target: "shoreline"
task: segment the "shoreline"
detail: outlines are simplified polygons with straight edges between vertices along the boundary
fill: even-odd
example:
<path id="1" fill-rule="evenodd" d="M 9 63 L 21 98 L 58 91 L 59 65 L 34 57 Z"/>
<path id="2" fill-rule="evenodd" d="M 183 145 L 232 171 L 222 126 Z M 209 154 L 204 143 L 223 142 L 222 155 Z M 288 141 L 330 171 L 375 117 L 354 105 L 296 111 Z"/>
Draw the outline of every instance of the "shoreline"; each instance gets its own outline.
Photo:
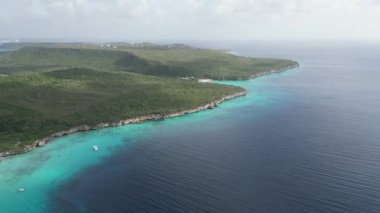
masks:
<path id="1" fill-rule="evenodd" d="M 252 79 L 263 76 L 273 74 L 282 72 L 292 69 L 296 68 L 300 66 L 298 62 L 294 65 L 292 65 L 281 69 L 275 70 L 266 71 L 261 73 L 256 74 L 251 76 L 251 77 L 247 80 Z"/>
<path id="2" fill-rule="evenodd" d="M 14 151 L 0 152 L 0 158 L 4 158 L 4 157 L 22 154 L 26 153 L 35 149 L 35 148 L 42 147 L 50 142 L 54 139 L 63 136 L 79 132 L 96 130 L 105 128 L 121 126 L 148 121 L 162 120 L 164 119 L 177 117 L 197 112 L 204 110 L 216 108 L 220 103 L 239 97 L 244 96 L 248 93 L 245 89 L 244 91 L 225 96 L 216 100 L 201 106 L 194 108 L 174 113 L 166 114 L 154 114 L 142 116 L 137 117 L 123 120 L 120 120 L 116 122 L 108 122 L 100 123 L 94 126 L 84 125 L 77 126 L 72 128 L 54 133 L 49 136 L 42 139 L 37 140 L 33 143 L 25 147 L 22 151 L 18 152 Z"/>
<path id="3" fill-rule="evenodd" d="M 131 124 L 149 121 L 159 120 L 176 117 L 201 111 L 203 110 L 216 108 L 220 103 L 239 97 L 244 96 L 248 93 L 245 89 L 244 91 L 225 96 L 221 98 L 204 105 L 195 108 L 174 113 L 166 114 L 154 114 L 148 115 L 122 120 L 115 122 L 108 122 L 100 123 L 94 126 L 84 125 L 77 126 L 72 128 L 54 133 L 42 139 L 37 140 L 30 145 L 23 148 L 23 150 L 18 152 L 14 151 L 0 152 L 0 159 L 8 156 L 12 156 L 26 153 L 35 149 L 36 148 L 42 147 L 54 139 L 62 136 L 72 134 L 78 132 L 89 131 L 101 129 L 105 128 L 121 126 Z M 271 70 L 256 74 L 251 76 L 248 80 L 256 78 L 262 76 L 281 72 L 296 68 L 300 66 L 297 62 L 297 64 L 280 69 L 276 70 Z"/>

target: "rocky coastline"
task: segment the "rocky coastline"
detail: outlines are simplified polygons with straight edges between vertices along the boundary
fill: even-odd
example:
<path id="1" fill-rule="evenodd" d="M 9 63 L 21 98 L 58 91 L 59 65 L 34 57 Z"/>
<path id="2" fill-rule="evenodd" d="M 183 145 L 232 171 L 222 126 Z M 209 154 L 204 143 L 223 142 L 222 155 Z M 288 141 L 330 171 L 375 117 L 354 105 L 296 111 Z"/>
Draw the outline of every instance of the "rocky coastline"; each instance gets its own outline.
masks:
<path id="1" fill-rule="evenodd" d="M 20 151 L 14 151 L 0 152 L 0 157 L 4 157 L 13 155 L 22 154 L 30 151 L 38 147 L 42 147 L 48 143 L 55 138 L 71 134 L 78 132 L 95 130 L 104 128 L 120 126 L 125 125 L 147 121 L 158 120 L 180 116 L 208 109 L 212 109 L 218 106 L 222 102 L 246 95 L 247 91 L 238 92 L 230 95 L 225 96 L 217 100 L 211 102 L 202 106 L 197 107 L 192 109 L 186 110 L 180 112 L 168 114 L 154 114 L 132 118 L 124 120 L 121 120 L 117 122 L 110 122 L 100 123 L 94 126 L 84 125 L 77 126 L 72 128 L 54 133 L 51 135 L 42 139 L 36 141 L 32 144 L 24 148 Z"/>
<path id="2" fill-rule="evenodd" d="M 277 73 L 283 72 L 288 70 L 296 68 L 300 66 L 297 62 L 296 64 L 286 67 L 282 69 L 274 70 L 267 71 L 253 75 L 249 78 L 251 79 L 266 75 Z"/>

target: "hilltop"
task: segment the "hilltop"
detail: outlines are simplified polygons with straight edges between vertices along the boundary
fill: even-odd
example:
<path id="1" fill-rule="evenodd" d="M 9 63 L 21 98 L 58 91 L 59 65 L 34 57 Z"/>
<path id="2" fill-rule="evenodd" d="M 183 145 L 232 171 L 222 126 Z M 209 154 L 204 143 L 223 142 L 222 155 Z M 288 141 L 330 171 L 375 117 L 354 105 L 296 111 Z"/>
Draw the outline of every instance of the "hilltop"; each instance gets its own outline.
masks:
<path id="1" fill-rule="evenodd" d="M 148 75 L 168 77 L 186 77 L 209 78 L 217 80 L 245 80 L 257 75 L 273 70 L 277 70 L 297 65 L 296 61 L 281 59 L 271 59 L 244 57 L 230 54 L 223 51 L 195 48 L 185 45 L 180 44 L 166 45 L 157 45 L 149 43 L 134 44 L 124 43 L 91 44 L 85 43 L 63 44 L 65 43 L 42 43 L 41 46 L 32 43 L 20 44 L 16 43 L 17 47 L 22 48 L 17 51 L 10 54 L 5 57 L 0 57 L 0 73 L 6 74 L 10 72 L 27 71 L 48 71 L 60 68 L 75 68 L 79 67 L 105 71 L 122 71 L 138 73 Z M 13 44 L 2 44 L 9 47 Z"/>

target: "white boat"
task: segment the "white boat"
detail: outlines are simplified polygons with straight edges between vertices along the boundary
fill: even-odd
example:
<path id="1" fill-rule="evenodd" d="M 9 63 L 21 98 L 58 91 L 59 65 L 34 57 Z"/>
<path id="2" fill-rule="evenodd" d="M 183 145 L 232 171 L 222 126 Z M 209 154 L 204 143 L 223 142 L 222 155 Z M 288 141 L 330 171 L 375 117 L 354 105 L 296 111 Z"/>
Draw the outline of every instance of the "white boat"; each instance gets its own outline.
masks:
<path id="1" fill-rule="evenodd" d="M 19 187 L 18 192 L 24 192 L 26 190 L 24 188 L 20 188 Z"/>
<path id="2" fill-rule="evenodd" d="M 98 151 L 98 146 L 94 145 L 93 144 L 93 149 L 94 151 Z"/>

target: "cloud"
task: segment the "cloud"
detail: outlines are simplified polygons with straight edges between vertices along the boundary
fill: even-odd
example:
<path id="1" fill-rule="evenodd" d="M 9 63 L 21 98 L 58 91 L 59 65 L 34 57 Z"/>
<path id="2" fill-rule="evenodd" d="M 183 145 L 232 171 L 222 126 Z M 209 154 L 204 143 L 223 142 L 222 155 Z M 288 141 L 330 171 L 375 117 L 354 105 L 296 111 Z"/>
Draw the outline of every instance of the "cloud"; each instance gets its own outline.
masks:
<path id="1" fill-rule="evenodd" d="M 181 1 L 171 0 L 34 0 L 0 0 L 0 37 L 74 38 L 133 39 L 207 39 L 220 38 L 224 39 L 277 38 L 304 38 L 321 37 L 338 38 L 338 33 L 345 33 L 345 37 L 356 38 L 360 36 L 354 28 L 361 29 L 363 38 L 374 38 L 379 37 L 375 19 L 380 19 L 380 3 L 376 0 L 240 0 L 185 0 Z"/>

